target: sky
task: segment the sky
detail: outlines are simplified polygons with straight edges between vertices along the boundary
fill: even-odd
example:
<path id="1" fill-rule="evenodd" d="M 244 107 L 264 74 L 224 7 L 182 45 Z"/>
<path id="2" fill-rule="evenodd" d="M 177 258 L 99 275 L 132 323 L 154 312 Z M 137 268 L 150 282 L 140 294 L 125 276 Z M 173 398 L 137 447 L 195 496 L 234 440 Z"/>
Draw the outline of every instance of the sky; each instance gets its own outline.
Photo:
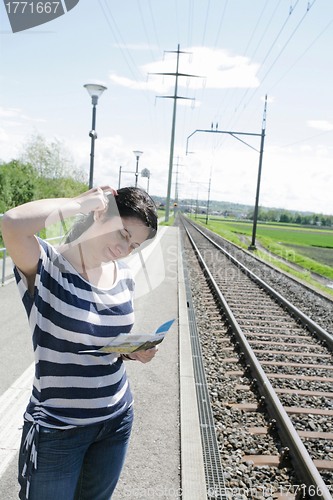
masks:
<path id="1" fill-rule="evenodd" d="M 149 194 L 166 197 L 167 191 L 174 98 L 175 86 L 175 76 L 161 76 L 153 73 L 175 73 L 179 46 L 179 72 L 194 76 L 178 78 L 178 96 L 188 99 L 177 99 L 174 155 L 171 194 L 174 198 L 177 177 L 179 198 L 207 198 L 209 182 L 211 178 L 211 199 L 253 205 L 255 200 L 265 100 L 267 94 L 266 126 L 259 202 L 260 206 L 333 214 L 333 117 L 332 92 L 333 2 L 328 0 L 154 0 L 79 0 L 77 5 L 61 17 L 40 26 L 13 34 L 3 1 L 0 6 L 0 159 L 6 162 L 18 157 L 23 146 L 33 134 L 42 134 L 47 141 L 61 140 L 70 151 L 77 166 L 89 172 L 92 113 L 91 99 L 83 85 L 89 83 L 99 83 L 108 87 L 98 100 L 96 127 L 98 138 L 95 145 L 94 185 L 118 185 L 120 165 L 122 169 L 121 186 L 135 184 L 136 150 L 144 152 L 139 161 L 139 172 L 146 167 L 150 172 Z M 258 135 L 238 135 L 247 145 L 229 135 L 221 132 L 239 132 Z M 139 185 L 147 189 L 147 179 L 139 176 Z"/>

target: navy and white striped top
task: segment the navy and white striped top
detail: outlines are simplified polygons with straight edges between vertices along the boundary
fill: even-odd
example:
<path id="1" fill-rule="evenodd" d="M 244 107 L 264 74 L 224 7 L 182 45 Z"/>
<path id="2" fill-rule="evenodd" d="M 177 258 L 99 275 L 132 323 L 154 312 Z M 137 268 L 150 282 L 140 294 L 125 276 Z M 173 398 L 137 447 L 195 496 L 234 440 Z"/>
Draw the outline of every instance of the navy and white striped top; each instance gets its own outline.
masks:
<path id="1" fill-rule="evenodd" d="M 71 264 L 50 244 L 38 238 L 41 249 L 33 296 L 28 291 L 24 275 L 15 267 L 14 269 L 19 291 L 27 313 L 32 334 L 35 359 L 35 374 L 32 395 L 24 416 L 26 420 L 43 426 L 57 428 L 68 428 L 101 422 L 116 417 L 132 404 L 132 398 L 123 361 L 118 354 L 110 353 L 100 354 L 79 354 L 80 351 L 99 348 L 109 343 L 113 337 L 121 333 L 129 333 L 134 323 L 133 301 L 134 289 L 133 275 L 127 264 L 116 260 L 117 278 L 111 289 L 106 291 L 94 286 L 80 276 Z"/>

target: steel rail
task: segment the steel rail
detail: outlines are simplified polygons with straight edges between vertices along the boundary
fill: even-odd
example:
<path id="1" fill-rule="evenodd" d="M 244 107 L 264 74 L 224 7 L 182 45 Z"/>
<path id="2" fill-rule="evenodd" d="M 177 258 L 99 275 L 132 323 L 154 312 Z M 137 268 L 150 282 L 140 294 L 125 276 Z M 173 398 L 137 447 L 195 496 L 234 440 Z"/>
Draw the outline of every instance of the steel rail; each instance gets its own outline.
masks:
<path id="1" fill-rule="evenodd" d="M 209 279 L 235 334 L 254 376 L 257 380 L 259 389 L 264 397 L 267 408 L 272 417 L 276 420 L 278 429 L 281 439 L 290 450 L 290 457 L 296 470 L 308 488 L 307 489 L 308 498 L 319 500 L 333 500 L 329 491 L 306 449 L 296 431 L 273 388 L 248 342 L 226 301 L 194 241 L 183 222 L 184 227 L 195 252 L 197 255 L 206 275 Z M 213 241 L 199 230 L 208 240 Z"/>
<path id="2" fill-rule="evenodd" d="M 267 291 L 273 298 L 278 300 L 282 304 L 294 315 L 313 332 L 315 332 L 321 339 L 325 341 L 328 347 L 333 351 L 333 337 L 310 318 L 302 312 L 285 298 L 260 278 L 247 268 L 229 253 L 221 247 L 201 230 L 189 221 L 189 223 L 218 249 L 225 254 L 227 258 L 243 271 L 247 276 Z"/>

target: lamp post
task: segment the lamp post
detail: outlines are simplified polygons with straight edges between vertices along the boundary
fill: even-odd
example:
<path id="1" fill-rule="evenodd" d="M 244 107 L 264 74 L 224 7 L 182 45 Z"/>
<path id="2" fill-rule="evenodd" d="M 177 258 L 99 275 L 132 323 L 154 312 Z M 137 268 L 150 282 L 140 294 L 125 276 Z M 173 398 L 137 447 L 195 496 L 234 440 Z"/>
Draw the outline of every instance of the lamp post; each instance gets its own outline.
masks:
<path id="1" fill-rule="evenodd" d="M 98 103 L 98 99 L 107 88 L 108 87 L 102 86 L 104 85 L 90 84 L 83 85 L 87 90 L 89 94 L 92 98 L 93 111 L 92 112 L 92 128 L 89 134 L 91 138 L 91 144 L 90 165 L 89 188 L 90 190 L 93 186 L 93 182 L 94 160 L 94 153 L 95 141 L 97 138 L 97 134 L 95 129 L 96 123 L 96 106 Z"/>
<path id="2" fill-rule="evenodd" d="M 136 157 L 136 164 L 135 181 L 135 187 L 137 187 L 139 173 L 138 172 L 138 168 L 139 160 L 140 156 L 144 153 L 141 151 L 133 151 Z"/>
<path id="3" fill-rule="evenodd" d="M 121 181 L 121 174 L 122 166 L 120 166 L 119 169 L 119 174 L 118 185 L 118 189 L 120 189 Z"/>

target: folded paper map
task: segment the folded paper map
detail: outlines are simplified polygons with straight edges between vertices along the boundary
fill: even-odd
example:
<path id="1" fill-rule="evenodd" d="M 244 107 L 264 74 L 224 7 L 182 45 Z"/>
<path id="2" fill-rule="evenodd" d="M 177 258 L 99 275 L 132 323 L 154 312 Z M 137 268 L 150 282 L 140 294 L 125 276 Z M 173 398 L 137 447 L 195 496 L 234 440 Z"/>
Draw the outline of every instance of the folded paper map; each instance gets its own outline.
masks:
<path id="1" fill-rule="evenodd" d="M 114 352 L 121 353 L 131 353 L 144 350 L 147 350 L 162 342 L 167 332 L 175 320 L 173 319 L 163 324 L 153 334 L 131 334 L 133 333 L 120 334 L 113 339 L 112 341 L 102 348 L 94 350 L 79 351 L 83 354 L 100 353 L 110 353 Z"/>

